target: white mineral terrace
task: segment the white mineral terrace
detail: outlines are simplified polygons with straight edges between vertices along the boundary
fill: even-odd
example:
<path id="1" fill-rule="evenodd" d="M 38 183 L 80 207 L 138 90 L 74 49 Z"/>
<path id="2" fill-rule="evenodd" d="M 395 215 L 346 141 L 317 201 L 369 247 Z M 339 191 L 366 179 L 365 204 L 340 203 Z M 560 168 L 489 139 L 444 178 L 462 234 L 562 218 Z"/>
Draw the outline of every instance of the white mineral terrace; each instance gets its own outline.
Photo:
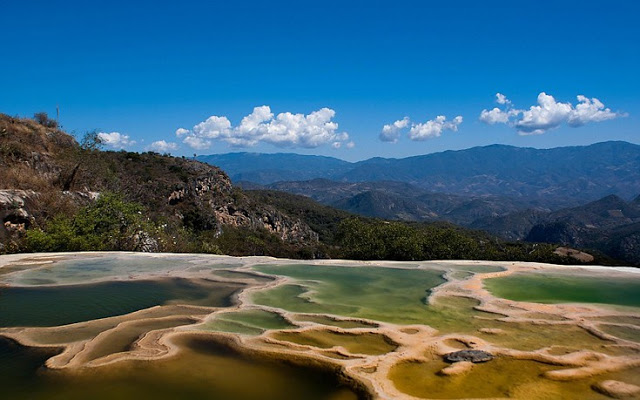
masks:
<path id="1" fill-rule="evenodd" d="M 27 346 L 42 347 L 63 347 L 62 352 L 46 361 L 46 366 L 55 369 L 98 367 L 129 359 L 155 360 L 169 357 L 180 351 L 175 338 L 191 335 L 210 337 L 258 357 L 295 360 L 299 364 L 319 365 L 337 370 L 344 381 L 365 389 L 375 399 L 416 399 L 400 390 L 390 377 L 393 367 L 403 363 L 428 363 L 448 353 L 462 349 L 484 350 L 499 358 L 535 361 L 556 367 L 535 378 L 540 382 L 569 381 L 596 379 L 592 392 L 614 397 L 636 398 L 640 390 L 634 383 L 597 378 L 640 368 L 640 343 L 601 329 L 605 320 L 617 317 L 619 321 L 606 324 L 639 331 L 640 308 L 588 304 L 549 304 L 515 301 L 494 297 L 483 285 L 484 280 L 520 273 L 545 271 L 598 276 L 640 277 L 640 269 L 619 267 L 581 266 L 559 266 L 536 263 L 469 261 L 389 262 L 367 262 L 344 260 L 287 260 L 264 257 L 238 257 L 194 255 L 119 253 L 58 253 L 54 254 L 27 254 L 0 256 L 0 270 L 7 268 L 13 271 L 0 276 L 0 286 L 37 286 L 29 283 L 28 277 L 42 269 L 52 268 L 58 261 L 91 257 L 110 257 L 114 259 L 169 260 L 158 266 L 142 263 L 132 268 L 119 268 L 87 274 L 82 281 L 53 273 L 47 286 L 95 282 L 170 278 L 175 277 L 242 283 L 248 285 L 235 296 L 233 307 L 209 307 L 175 304 L 158 306 L 123 315 L 55 327 L 18 327 L 0 328 L 0 334 Z M 400 325 L 381 321 L 322 313 L 300 313 L 253 303 L 253 294 L 287 284 L 301 285 L 300 281 L 290 277 L 269 275 L 254 270 L 255 265 L 301 265 L 355 267 L 365 266 L 441 270 L 446 281 L 431 291 L 427 300 L 430 305 L 453 298 L 471 299 L 475 302 L 473 318 L 509 325 L 574 329 L 603 342 L 600 346 L 583 345 L 577 338 L 570 351 L 561 351 L 566 345 L 557 345 L 540 337 L 540 346 L 534 349 L 519 349 L 507 344 L 518 338 L 505 337 L 505 330 L 490 324 L 470 333 L 443 332 L 423 324 Z M 347 336 L 372 334 L 381 335 L 393 350 L 382 354 L 362 354 L 351 352 L 347 346 L 320 347 L 283 340 L 278 334 L 301 334 L 319 331 Z M 267 329 L 255 335 L 203 330 L 204 326 L 224 314 L 244 310 L 262 310 L 277 314 L 295 327 L 286 329 Z M 483 365 L 462 361 L 444 367 L 439 374 L 445 376 L 462 376 Z M 127 335 L 137 337 L 128 351 L 108 352 L 111 342 Z M 461 266 L 501 266 L 503 271 L 460 274 Z M 358 327 L 343 328 L 315 322 L 313 317 L 361 323 Z M 211 273 L 217 264 L 219 270 L 230 270 L 246 274 L 218 276 Z M 90 339 L 75 340 L 73 332 L 96 332 Z M 314 291 L 306 291 L 303 297 L 314 302 Z"/>

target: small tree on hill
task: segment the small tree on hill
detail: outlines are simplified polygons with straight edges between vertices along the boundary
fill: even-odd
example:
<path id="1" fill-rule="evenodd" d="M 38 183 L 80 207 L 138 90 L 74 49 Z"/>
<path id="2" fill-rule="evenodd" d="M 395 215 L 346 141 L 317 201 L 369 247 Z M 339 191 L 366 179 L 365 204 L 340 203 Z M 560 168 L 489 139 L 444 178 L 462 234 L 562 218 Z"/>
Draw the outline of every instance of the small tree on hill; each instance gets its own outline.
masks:
<path id="1" fill-rule="evenodd" d="M 56 120 L 52 119 L 49 118 L 47 113 L 45 112 L 38 112 L 34 114 L 34 120 L 40 124 L 46 127 L 50 128 L 55 129 L 58 127 L 58 123 Z"/>

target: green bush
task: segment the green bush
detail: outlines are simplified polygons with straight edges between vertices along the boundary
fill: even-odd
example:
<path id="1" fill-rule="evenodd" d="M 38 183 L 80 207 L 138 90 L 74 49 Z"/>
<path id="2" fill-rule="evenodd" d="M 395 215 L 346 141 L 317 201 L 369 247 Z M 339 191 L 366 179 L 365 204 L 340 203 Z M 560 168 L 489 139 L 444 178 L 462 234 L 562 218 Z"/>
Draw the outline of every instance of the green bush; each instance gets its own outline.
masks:
<path id="1" fill-rule="evenodd" d="M 139 204 L 126 202 L 120 195 L 109 193 L 104 193 L 93 203 L 72 216 L 57 216 L 47 223 L 44 229 L 33 229 L 28 231 L 26 237 L 26 246 L 29 251 L 91 251 L 114 250 L 134 250 L 136 245 L 134 238 L 137 232 L 143 231 L 150 232 L 155 231 L 155 227 L 143 217 L 143 208 Z"/>

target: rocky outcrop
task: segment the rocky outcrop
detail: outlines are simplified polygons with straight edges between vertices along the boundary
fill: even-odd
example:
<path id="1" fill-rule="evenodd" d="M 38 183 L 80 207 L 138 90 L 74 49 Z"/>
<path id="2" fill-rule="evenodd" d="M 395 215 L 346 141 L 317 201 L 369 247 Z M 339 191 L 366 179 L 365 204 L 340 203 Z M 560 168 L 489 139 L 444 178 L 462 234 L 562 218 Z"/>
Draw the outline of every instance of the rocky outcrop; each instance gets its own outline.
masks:
<path id="1" fill-rule="evenodd" d="M 0 227 L 0 242 L 6 242 L 26 231 L 34 221 L 34 219 L 27 210 L 28 206 L 36 195 L 34 191 L 18 190 L 0 190 L 0 220 L 2 224 Z"/>
<path id="2" fill-rule="evenodd" d="M 493 355 L 487 352 L 480 350 L 462 350 L 460 351 L 453 352 L 444 355 L 444 360 L 449 363 L 466 362 L 477 363 L 481 363 L 489 361 L 493 359 Z"/>
<path id="3" fill-rule="evenodd" d="M 197 176 L 187 182 L 176 185 L 168 196 L 166 204 L 171 212 L 189 226 L 196 226 L 200 229 L 214 230 L 220 233 L 227 226 L 254 229 L 264 229 L 271 233 L 275 234 L 285 241 L 302 243 L 318 241 L 318 234 L 311 229 L 308 225 L 300 220 L 289 216 L 272 207 L 257 203 L 250 200 L 240 191 L 234 189 L 230 180 L 226 174 L 218 168 L 194 161 L 187 165 L 182 167 Z M 199 211 L 194 215 L 195 209 Z"/>
<path id="4" fill-rule="evenodd" d="M 159 248 L 158 241 L 154 238 L 147 232 L 143 231 L 139 231 L 133 236 L 132 240 L 134 247 L 134 251 L 146 252 L 149 253 L 154 252 L 158 252 Z"/>

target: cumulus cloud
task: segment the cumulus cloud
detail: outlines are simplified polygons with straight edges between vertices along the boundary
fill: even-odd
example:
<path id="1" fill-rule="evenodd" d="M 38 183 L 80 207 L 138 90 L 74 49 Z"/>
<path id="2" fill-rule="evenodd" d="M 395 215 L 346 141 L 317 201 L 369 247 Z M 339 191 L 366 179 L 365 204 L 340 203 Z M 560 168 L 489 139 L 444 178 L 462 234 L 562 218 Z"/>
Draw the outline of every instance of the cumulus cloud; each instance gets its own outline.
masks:
<path id="1" fill-rule="evenodd" d="M 599 122 L 615 118 L 621 116 L 626 116 L 626 114 L 612 112 L 609 108 L 605 108 L 604 104 L 595 98 L 590 99 L 582 95 L 577 96 L 578 103 L 570 114 L 567 121 L 569 125 L 575 127 L 583 125 L 590 122 Z"/>
<path id="2" fill-rule="evenodd" d="M 496 102 L 499 104 L 505 105 L 507 104 L 511 104 L 511 102 L 505 95 L 500 93 L 496 93 Z"/>
<path id="3" fill-rule="evenodd" d="M 175 136 L 181 137 L 187 135 L 190 131 L 186 129 L 182 128 L 178 128 L 175 133 L 177 135 Z"/>
<path id="4" fill-rule="evenodd" d="M 505 123 L 509 122 L 510 115 L 509 111 L 504 111 L 496 107 L 491 110 L 482 110 L 479 119 L 481 121 L 491 125 L 498 123 Z"/>
<path id="5" fill-rule="evenodd" d="M 413 124 L 409 132 L 409 139 L 416 141 L 421 141 L 441 136 L 442 132 L 445 130 L 449 130 L 457 132 L 459 126 L 463 120 L 462 116 L 456 116 L 452 121 L 447 121 L 445 116 L 441 115 L 424 123 Z"/>
<path id="6" fill-rule="evenodd" d="M 448 122 L 445 116 L 441 115 L 432 120 L 429 120 L 423 123 L 412 123 L 408 117 L 406 117 L 391 124 L 384 125 L 379 137 L 383 141 L 396 143 L 399 139 L 402 132 L 408 130 L 408 136 L 411 140 L 418 141 L 423 141 L 432 138 L 438 137 L 442 135 L 443 131 L 448 130 L 456 132 L 459 126 L 463 121 L 463 116 L 458 116 Z"/>
<path id="7" fill-rule="evenodd" d="M 498 123 L 508 124 L 516 128 L 520 135 L 527 135 L 542 134 L 565 123 L 572 127 L 578 127 L 591 122 L 599 122 L 624 116 L 625 114 L 612 111 L 596 98 L 588 98 L 582 95 L 577 96 L 578 102 L 575 107 L 570 103 L 559 102 L 552 96 L 542 92 L 538 95 L 537 104 L 527 109 L 520 109 L 512 108 L 512 103 L 501 93 L 496 94 L 496 102 L 507 107 L 503 109 L 496 107 L 491 110 L 482 110 L 479 120 L 491 125 Z"/>
<path id="8" fill-rule="evenodd" d="M 409 118 L 405 116 L 402 120 L 398 120 L 391 124 L 384 125 L 380 133 L 379 137 L 381 141 L 396 143 L 399 139 L 401 131 L 409 126 L 410 122 Z"/>
<path id="9" fill-rule="evenodd" d="M 346 132 L 338 132 L 338 124 L 332 121 L 335 116 L 335 111 L 328 108 L 323 108 L 306 115 L 285 112 L 275 115 L 267 105 L 254 108 L 252 113 L 242 118 L 240 124 L 234 127 L 226 116 L 211 116 L 205 121 L 194 126 L 191 131 L 180 127 L 175 134 L 182 139 L 184 143 L 195 149 L 205 149 L 210 147 L 214 141 L 222 141 L 237 147 L 249 147 L 261 143 L 266 143 L 281 147 L 296 147 L 313 148 L 328 144 L 338 149 L 350 138 Z"/>
<path id="10" fill-rule="evenodd" d="M 193 149 L 200 150 L 204 150 L 210 148 L 212 144 L 212 142 L 195 136 L 187 136 L 182 142 L 186 144 Z"/>
<path id="11" fill-rule="evenodd" d="M 98 136 L 105 145 L 114 149 L 123 149 L 135 145 L 136 141 L 130 139 L 129 135 L 125 135 L 118 132 L 112 132 L 108 133 L 104 132 L 99 132 Z"/>
<path id="12" fill-rule="evenodd" d="M 173 142 L 168 142 L 164 140 L 159 140 L 161 141 L 156 141 L 147 146 L 146 149 L 160 153 L 168 153 L 172 151 L 174 151 L 178 149 L 178 144 Z"/>

